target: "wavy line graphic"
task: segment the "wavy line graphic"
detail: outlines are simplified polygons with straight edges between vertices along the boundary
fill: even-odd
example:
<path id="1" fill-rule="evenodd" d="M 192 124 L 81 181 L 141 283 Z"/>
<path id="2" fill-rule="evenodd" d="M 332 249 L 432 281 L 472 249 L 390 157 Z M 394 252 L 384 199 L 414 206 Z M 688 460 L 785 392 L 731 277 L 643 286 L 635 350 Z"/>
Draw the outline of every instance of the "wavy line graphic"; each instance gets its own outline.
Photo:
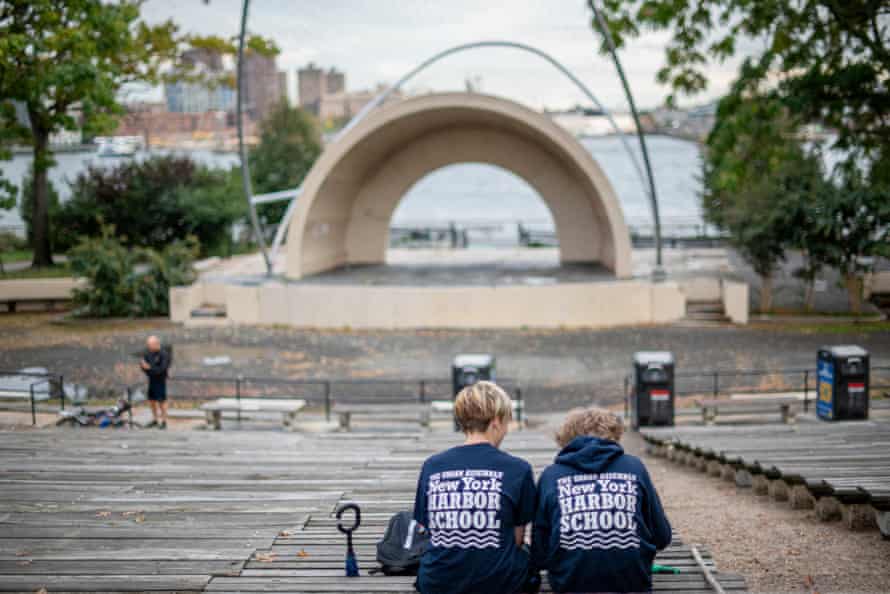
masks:
<path id="1" fill-rule="evenodd" d="M 610 537 L 588 536 L 579 536 L 577 535 L 572 537 L 561 537 L 560 542 L 571 543 L 582 542 L 587 543 L 591 542 L 610 543 L 615 542 L 623 544 L 628 543 L 639 543 L 640 539 L 637 537 Z"/>
<path id="2" fill-rule="evenodd" d="M 463 538 L 459 537 L 447 538 L 436 538 L 434 537 L 430 539 L 433 546 L 446 547 L 471 548 L 477 548 L 500 547 L 500 540 L 496 538 Z"/>
<path id="3" fill-rule="evenodd" d="M 584 550 L 599 549 L 634 549 L 639 548 L 639 544 L 611 544 L 607 545 L 593 544 L 588 545 L 580 543 L 569 545 L 565 545 L 561 543 L 560 547 L 566 550 L 576 550 L 580 549 Z"/>
<path id="4" fill-rule="evenodd" d="M 560 539 L 565 541 L 582 540 L 605 540 L 628 541 L 639 541 L 639 537 L 636 535 L 610 535 L 588 534 L 576 534 L 569 536 L 561 535 Z"/>

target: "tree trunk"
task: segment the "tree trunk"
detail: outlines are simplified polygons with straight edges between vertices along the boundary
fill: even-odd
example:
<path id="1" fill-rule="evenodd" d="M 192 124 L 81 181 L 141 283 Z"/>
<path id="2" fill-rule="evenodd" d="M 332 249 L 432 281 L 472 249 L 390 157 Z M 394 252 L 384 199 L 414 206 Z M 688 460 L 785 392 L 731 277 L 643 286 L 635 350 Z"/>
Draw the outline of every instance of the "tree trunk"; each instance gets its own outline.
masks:
<path id="1" fill-rule="evenodd" d="M 805 311 L 808 313 L 812 312 L 814 308 L 815 296 L 815 279 L 811 279 L 806 281 L 805 289 L 804 304 Z"/>
<path id="2" fill-rule="evenodd" d="M 50 238 L 49 202 L 48 180 L 49 158 L 49 134 L 43 130 L 34 129 L 32 124 L 34 142 L 33 161 L 33 206 L 32 219 L 33 253 L 32 268 L 53 266 Z"/>
<path id="3" fill-rule="evenodd" d="M 849 273 L 845 275 L 845 284 L 847 289 L 851 312 L 858 315 L 862 310 L 862 295 L 863 283 L 861 277 L 854 273 Z"/>
<path id="4" fill-rule="evenodd" d="M 761 275 L 760 304 L 760 309 L 761 313 L 768 313 L 772 307 L 772 275 Z"/>

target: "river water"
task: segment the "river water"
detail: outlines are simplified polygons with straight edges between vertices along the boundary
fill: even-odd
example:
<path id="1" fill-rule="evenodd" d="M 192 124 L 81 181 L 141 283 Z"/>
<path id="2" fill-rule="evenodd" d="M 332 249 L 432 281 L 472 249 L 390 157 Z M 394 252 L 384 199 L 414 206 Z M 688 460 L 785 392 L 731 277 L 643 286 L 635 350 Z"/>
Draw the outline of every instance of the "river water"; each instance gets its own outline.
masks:
<path id="1" fill-rule="evenodd" d="M 522 222 L 536 228 L 552 229 L 552 220 L 546 205 L 526 182 L 506 170 L 480 163 L 469 163 L 449 166 L 435 171 L 418 181 L 405 196 L 394 214 L 393 224 L 429 224 L 483 222 Z M 697 225 L 701 220 L 699 201 L 699 147 L 694 143 L 662 136 L 648 136 L 647 141 L 663 220 L 667 226 Z M 619 137 L 582 138 L 582 143 L 600 165 L 614 188 L 629 225 L 642 228 L 648 226 L 652 217 L 647 195 Z M 51 170 L 50 179 L 64 201 L 69 193 L 68 182 L 89 166 L 111 167 L 128 158 L 99 157 L 92 153 L 64 153 L 56 155 L 57 165 Z M 18 155 L 11 161 L 0 161 L 0 169 L 5 177 L 18 185 L 30 167 L 31 157 Z M 195 160 L 217 167 L 229 167 L 237 163 L 237 155 L 215 153 L 208 151 L 188 151 Z M 0 227 L 21 225 L 18 210 L 0 211 Z M 635 138 L 628 138 L 635 151 L 638 146 Z"/>

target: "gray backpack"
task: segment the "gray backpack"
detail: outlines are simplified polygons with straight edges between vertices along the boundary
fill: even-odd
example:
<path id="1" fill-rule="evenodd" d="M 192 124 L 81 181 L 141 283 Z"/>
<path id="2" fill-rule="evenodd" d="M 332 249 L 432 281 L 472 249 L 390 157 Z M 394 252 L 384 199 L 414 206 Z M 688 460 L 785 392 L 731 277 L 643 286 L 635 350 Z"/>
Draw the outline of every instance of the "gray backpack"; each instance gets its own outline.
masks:
<path id="1" fill-rule="evenodd" d="M 382 539 L 377 544 L 377 561 L 381 566 L 370 573 L 382 573 L 386 575 L 416 575 L 419 567 L 421 557 L 429 544 L 429 533 L 412 518 L 412 514 L 405 512 L 399 512 L 392 516 Z"/>

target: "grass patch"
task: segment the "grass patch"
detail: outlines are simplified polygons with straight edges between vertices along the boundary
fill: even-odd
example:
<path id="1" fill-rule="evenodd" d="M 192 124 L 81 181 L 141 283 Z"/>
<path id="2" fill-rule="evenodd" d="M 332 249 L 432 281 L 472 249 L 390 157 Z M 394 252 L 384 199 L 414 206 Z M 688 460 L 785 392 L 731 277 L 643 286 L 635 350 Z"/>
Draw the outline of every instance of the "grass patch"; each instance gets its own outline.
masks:
<path id="1" fill-rule="evenodd" d="M 27 268 L 22 270 L 12 271 L 8 271 L 4 274 L 0 274 L 0 281 L 5 280 L 40 279 L 53 278 L 64 278 L 72 276 L 71 272 L 67 265 L 54 265 L 50 267 L 40 268 Z"/>
<path id="2" fill-rule="evenodd" d="M 823 334 L 844 335 L 867 334 L 878 332 L 890 332 L 890 321 L 882 321 L 878 322 L 830 322 L 807 324 L 789 324 L 783 328 L 788 331 L 794 331 L 806 334 Z M 770 327 L 775 328 L 774 323 Z"/>
<path id="3" fill-rule="evenodd" d="M 33 251 L 29 249 L 14 249 L 12 250 L 7 250 L 0 254 L 0 259 L 4 264 L 8 263 L 26 261 L 31 261 L 33 257 Z"/>

